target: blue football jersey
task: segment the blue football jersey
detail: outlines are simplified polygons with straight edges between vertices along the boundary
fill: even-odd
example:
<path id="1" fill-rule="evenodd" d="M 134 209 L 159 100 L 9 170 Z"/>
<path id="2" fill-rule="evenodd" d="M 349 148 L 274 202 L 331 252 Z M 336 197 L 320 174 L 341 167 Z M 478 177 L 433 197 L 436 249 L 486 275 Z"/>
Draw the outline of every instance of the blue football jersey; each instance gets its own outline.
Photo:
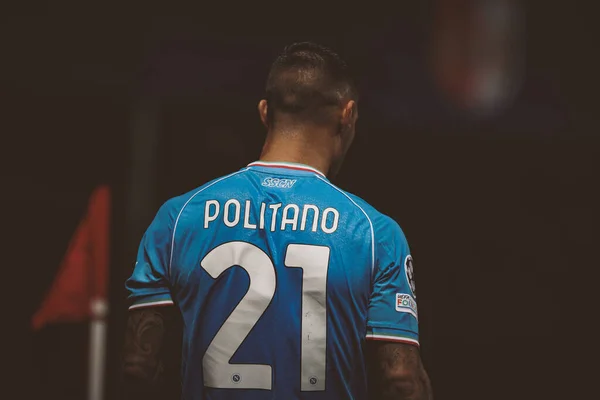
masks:
<path id="1" fill-rule="evenodd" d="M 142 239 L 133 273 L 126 283 L 132 308 L 174 304 L 180 309 L 184 322 L 182 377 L 183 398 L 187 400 L 253 399 L 367 399 L 367 379 L 364 344 L 366 340 L 395 341 L 418 345 L 418 318 L 411 256 L 405 236 L 396 222 L 377 211 L 363 200 L 336 187 L 319 171 L 300 164 L 255 162 L 235 173 L 215 180 L 189 193 L 169 200 L 160 209 Z"/>

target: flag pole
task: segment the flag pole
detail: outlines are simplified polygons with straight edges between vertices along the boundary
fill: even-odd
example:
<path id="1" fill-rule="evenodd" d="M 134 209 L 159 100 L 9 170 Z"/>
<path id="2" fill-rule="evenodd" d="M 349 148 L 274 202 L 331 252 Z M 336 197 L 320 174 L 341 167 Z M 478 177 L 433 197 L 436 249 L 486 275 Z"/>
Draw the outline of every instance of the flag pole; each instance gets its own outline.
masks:
<path id="1" fill-rule="evenodd" d="M 110 187 L 103 185 L 96 188 L 90 199 L 90 207 L 95 211 L 88 216 L 89 238 L 95 245 L 90 248 L 89 258 L 88 281 L 90 291 L 89 310 L 90 321 L 89 334 L 88 369 L 88 400 L 104 400 L 107 347 L 107 321 L 108 311 L 107 290 L 108 284 L 110 228 L 111 200 Z"/>
<path id="2" fill-rule="evenodd" d="M 106 352 L 106 337 L 107 327 L 106 318 L 108 310 L 108 305 L 106 300 L 101 298 L 91 299 L 91 314 L 89 338 L 88 377 L 88 400 L 103 400 L 104 379 Z"/>

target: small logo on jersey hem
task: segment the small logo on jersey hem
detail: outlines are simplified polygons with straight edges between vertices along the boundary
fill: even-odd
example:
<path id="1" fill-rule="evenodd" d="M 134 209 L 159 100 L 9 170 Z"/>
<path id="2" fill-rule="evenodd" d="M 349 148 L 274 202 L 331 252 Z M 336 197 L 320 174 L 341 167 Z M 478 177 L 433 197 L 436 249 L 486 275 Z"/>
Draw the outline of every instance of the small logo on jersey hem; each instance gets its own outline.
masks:
<path id="1" fill-rule="evenodd" d="M 396 293 L 396 312 L 402 312 L 412 314 L 416 318 L 418 318 L 417 304 L 414 298 L 410 294 L 400 293 Z"/>
<path id="2" fill-rule="evenodd" d="M 295 179 L 276 178 L 272 177 L 268 177 L 262 180 L 262 186 L 269 187 L 273 187 L 285 189 L 288 189 L 293 187 L 297 180 Z"/>

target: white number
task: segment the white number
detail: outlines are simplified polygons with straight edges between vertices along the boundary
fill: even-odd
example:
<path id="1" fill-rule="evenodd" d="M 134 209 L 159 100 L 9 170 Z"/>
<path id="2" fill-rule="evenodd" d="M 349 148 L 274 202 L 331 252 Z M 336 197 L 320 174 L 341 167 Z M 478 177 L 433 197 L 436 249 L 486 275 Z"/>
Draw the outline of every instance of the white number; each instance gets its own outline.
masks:
<path id="1" fill-rule="evenodd" d="M 240 389 L 271 389 L 272 369 L 271 365 L 253 364 L 231 364 L 230 360 L 265 311 L 274 295 L 276 287 L 276 278 L 274 266 L 268 255 L 259 248 L 249 243 L 237 241 L 220 245 L 207 254 L 200 264 L 214 279 L 231 267 L 239 266 L 247 272 L 250 278 L 248 291 L 221 327 L 209 345 L 203 358 L 204 382 L 206 387 Z M 287 249 L 284 263 L 286 267 L 303 269 L 302 302 L 301 391 L 325 391 L 326 359 L 326 287 L 330 248 L 323 246 L 290 244 Z"/>
<path id="2" fill-rule="evenodd" d="M 248 273 L 250 280 L 248 291 L 226 320 L 209 345 L 203 359 L 204 382 L 207 387 L 223 388 L 271 389 L 271 366 L 255 364 L 231 364 L 230 359 L 262 315 L 273 297 L 276 285 L 274 267 L 269 257 L 259 248 L 249 243 L 239 241 L 226 243 L 215 248 L 202 260 L 201 265 L 213 278 L 217 278 L 221 273 L 234 266 L 240 266 Z"/>
<path id="3" fill-rule="evenodd" d="M 285 267 L 303 268 L 302 307 L 302 325 L 301 364 L 301 391 L 320 391 L 325 390 L 326 358 L 326 288 L 330 249 L 328 247 L 308 245 L 290 244 L 287 249 L 285 261 Z"/>

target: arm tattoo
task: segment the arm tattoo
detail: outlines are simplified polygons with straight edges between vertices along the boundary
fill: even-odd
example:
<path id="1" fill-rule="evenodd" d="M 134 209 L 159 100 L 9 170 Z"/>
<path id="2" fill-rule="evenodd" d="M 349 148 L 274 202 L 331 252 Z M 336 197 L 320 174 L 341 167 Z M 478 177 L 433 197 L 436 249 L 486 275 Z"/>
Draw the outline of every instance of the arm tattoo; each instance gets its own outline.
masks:
<path id="1" fill-rule="evenodd" d="M 414 346 L 405 344 L 393 343 L 372 343 L 373 348 L 372 355 L 372 383 L 374 387 L 378 392 L 375 398 L 385 399 L 410 400 L 432 400 L 431 387 L 428 376 L 422 364 L 418 349 Z"/>
<path id="2" fill-rule="evenodd" d="M 147 308 L 130 311 L 126 332 L 122 372 L 126 398 L 135 398 L 152 390 L 160 380 L 163 367 L 161 356 L 161 350 L 165 333 L 165 317 L 163 309 L 155 308 Z"/>

